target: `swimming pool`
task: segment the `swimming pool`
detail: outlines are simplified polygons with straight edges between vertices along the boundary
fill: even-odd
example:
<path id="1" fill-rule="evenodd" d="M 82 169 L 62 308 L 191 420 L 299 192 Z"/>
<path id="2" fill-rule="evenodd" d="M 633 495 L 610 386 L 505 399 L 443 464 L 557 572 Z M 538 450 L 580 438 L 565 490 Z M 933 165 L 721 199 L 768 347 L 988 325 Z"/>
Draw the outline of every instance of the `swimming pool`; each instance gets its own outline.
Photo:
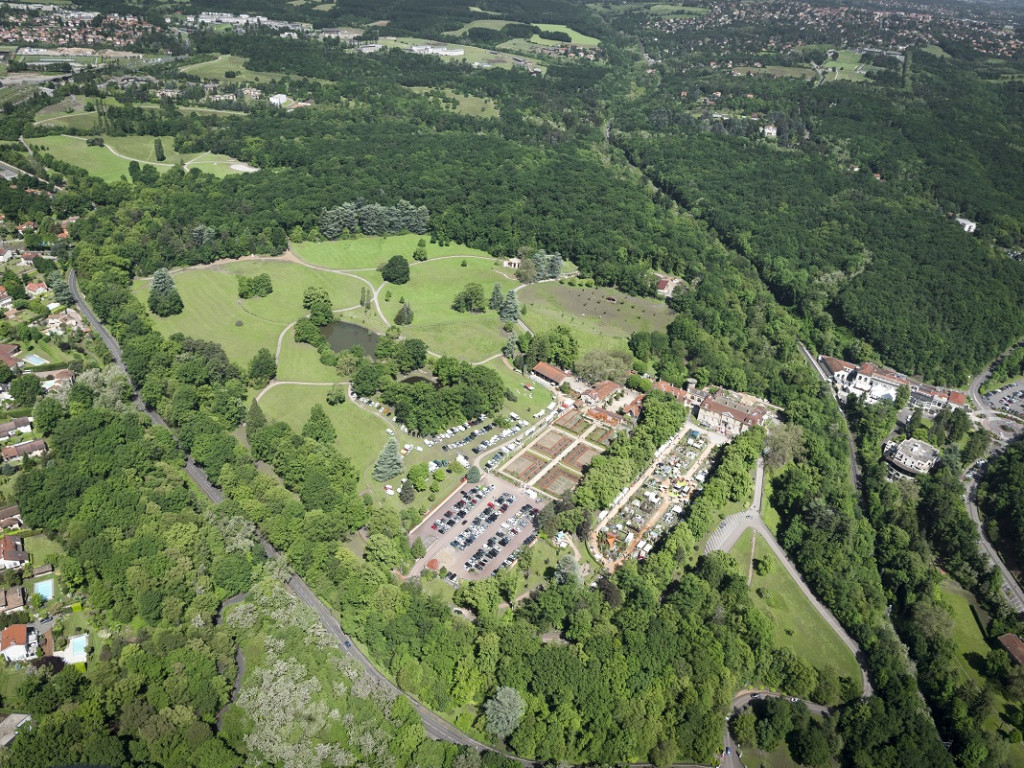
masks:
<path id="1" fill-rule="evenodd" d="M 44 581 L 36 582 L 33 587 L 34 593 L 40 595 L 44 601 L 52 599 L 54 595 L 54 579 L 49 579 Z"/>
<path id="2" fill-rule="evenodd" d="M 88 635 L 80 635 L 70 638 L 69 645 L 70 655 L 75 658 L 80 657 L 84 657 L 86 653 L 86 648 L 88 639 Z"/>
<path id="3" fill-rule="evenodd" d="M 47 360 L 35 354 L 29 354 L 22 357 L 22 359 L 30 366 L 36 366 L 48 364 Z"/>

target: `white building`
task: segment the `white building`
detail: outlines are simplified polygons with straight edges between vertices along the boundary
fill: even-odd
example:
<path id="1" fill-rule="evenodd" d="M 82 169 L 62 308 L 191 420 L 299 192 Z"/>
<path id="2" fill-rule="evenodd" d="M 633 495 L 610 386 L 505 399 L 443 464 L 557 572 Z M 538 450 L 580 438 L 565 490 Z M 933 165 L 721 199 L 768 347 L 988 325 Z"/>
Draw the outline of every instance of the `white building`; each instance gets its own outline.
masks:
<path id="1" fill-rule="evenodd" d="M 975 233 L 977 227 L 977 223 L 972 221 L 965 218 L 958 217 L 954 220 L 968 233 L 971 234 Z"/>
<path id="2" fill-rule="evenodd" d="M 288 100 L 288 95 L 281 93 L 270 96 L 269 101 L 271 105 L 278 107 L 282 107 Z"/>

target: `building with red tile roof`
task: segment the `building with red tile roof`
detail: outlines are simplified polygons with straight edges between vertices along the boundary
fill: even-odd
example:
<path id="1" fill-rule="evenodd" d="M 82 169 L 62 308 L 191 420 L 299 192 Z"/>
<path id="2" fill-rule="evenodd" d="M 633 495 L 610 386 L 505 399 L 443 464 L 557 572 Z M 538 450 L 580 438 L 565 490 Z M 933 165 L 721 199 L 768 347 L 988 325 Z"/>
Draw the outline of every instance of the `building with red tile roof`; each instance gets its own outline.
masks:
<path id="1" fill-rule="evenodd" d="M 556 386 L 560 386 L 569 378 L 569 374 L 562 370 L 546 362 L 538 362 L 532 370 L 534 374 Z"/>

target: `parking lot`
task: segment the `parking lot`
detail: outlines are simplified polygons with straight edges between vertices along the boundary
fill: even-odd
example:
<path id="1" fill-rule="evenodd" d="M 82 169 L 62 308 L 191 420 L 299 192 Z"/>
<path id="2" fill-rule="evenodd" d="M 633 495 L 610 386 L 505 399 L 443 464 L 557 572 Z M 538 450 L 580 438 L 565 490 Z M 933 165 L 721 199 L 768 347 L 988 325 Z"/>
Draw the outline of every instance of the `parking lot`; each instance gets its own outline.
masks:
<path id="1" fill-rule="evenodd" d="M 485 474 L 477 486 L 465 485 L 436 508 L 410 534 L 410 543 L 420 537 L 426 547 L 426 556 L 418 561 L 412 572 L 416 574 L 435 559 L 437 568 L 444 567 L 457 578 L 481 579 L 491 575 L 501 567 L 513 564 L 518 557 L 517 550 L 533 543 L 536 537 L 536 516 L 545 502 L 528 497 L 523 490 L 502 479 Z"/>
<path id="2" fill-rule="evenodd" d="M 984 399 L 991 408 L 1024 418 L 1024 382 L 1018 381 L 1007 385 L 986 395 Z"/>

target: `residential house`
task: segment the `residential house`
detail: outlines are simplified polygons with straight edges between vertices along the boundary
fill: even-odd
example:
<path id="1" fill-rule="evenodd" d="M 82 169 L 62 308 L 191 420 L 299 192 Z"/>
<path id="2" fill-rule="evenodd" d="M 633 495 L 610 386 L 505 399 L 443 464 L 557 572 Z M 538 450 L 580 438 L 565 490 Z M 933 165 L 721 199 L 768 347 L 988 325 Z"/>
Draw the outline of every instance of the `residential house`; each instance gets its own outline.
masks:
<path id="1" fill-rule="evenodd" d="M 271 105 L 279 107 L 283 106 L 288 100 L 288 96 L 282 93 L 278 93 L 273 95 L 269 97 L 269 101 Z"/>
<path id="2" fill-rule="evenodd" d="M 36 439 L 9 446 L 4 446 L 0 451 L 0 455 L 4 461 L 19 462 L 28 457 L 34 458 L 42 456 L 46 454 L 48 449 L 44 440 L 40 439 Z"/>
<path id="3" fill-rule="evenodd" d="M 44 390 L 48 392 L 57 389 L 69 388 L 74 382 L 75 373 L 69 369 L 62 369 L 53 371 L 32 371 L 42 382 Z"/>
<path id="4" fill-rule="evenodd" d="M 5 441 L 18 434 L 24 434 L 32 431 L 33 417 L 18 417 L 10 421 L 4 423 L 0 423 L 0 441 Z"/>
<path id="5" fill-rule="evenodd" d="M 973 234 L 977 228 L 977 223 L 962 217 L 956 217 L 956 223 L 962 227 L 966 233 Z"/>
<path id="6" fill-rule="evenodd" d="M 0 653 L 9 661 L 22 661 L 34 655 L 37 645 L 35 629 L 25 624 L 16 624 L 5 628 L 0 633 Z"/>
<path id="7" fill-rule="evenodd" d="M 4 287 L 0 285 L 0 308 L 5 308 L 11 306 L 13 302 L 12 298 Z"/>
<path id="8" fill-rule="evenodd" d="M 777 138 L 778 135 L 777 126 L 773 124 L 768 124 L 763 126 L 761 130 L 762 133 L 765 138 Z"/>
<path id="9" fill-rule="evenodd" d="M 590 389 L 583 393 L 582 398 L 584 402 L 590 405 L 598 405 L 607 401 L 623 388 L 614 381 L 606 380 L 597 383 Z"/>
<path id="10" fill-rule="evenodd" d="M 521 267 L 521 259 L 518 257 L 512 257 L 504 260 L 503 265 L 506 268 L 517 270 Z"/>
<path id="11" fill-rule="evenodd" d="M 0 748 L 6 747 L 13 741 L 17 734 L 20 727 L 31 720 L 31 715 L 22 713 L 13 713 L 6 716 L 0 723 Z"/>
<path id="12" fill-rule="evenodd" d="M 5 590 L 0 590 L 0 614 L 8 614 L 23 610 L 26 604 L 25 593 L 25 589 L 20 585 L 10 587 Z"/>
<path id="13" fill-rule="evenodd" d="M 999 642 L 1017 665 L 1024 665 L 1024 642 L 1018 635 L 1007 633 L 998 637 Z"/>
<path id="14" fill-rule="evenodd" d="M 698 409 L 697 415 L 699 421 L 711 430 L 730 436 L 735 436 L 754 426 L 764 425 L 769 420 L 769 411 L 761 405 L 750 405 L 735 395 L 720 393 L 705 399 Z"/>
<path id="15" fill-rule="evenodd" d="M 886 445 L 884 453 L 889 462 L 901 473 L 906 476 L 928 474 L 940 458 L 938 449 L 923 441 L 913 438 L 909 438 L 898 444 L 891 442 Z"/>
<path id="16" fill-rule="evenodd" d="M 556 367 L 545 362 L 538 362 L 532 370 L 537 377 L 557 387 L 564 383 L 569 378 L 569 374 Z"/>
<path id="17" fill-rule="evenodd" d="M 639 418 L 645 394 L 638 394 L 633 400 L 624 407 L 623 412 L 624 415 L 629 416 L 635 419 Z"/>
<path id="18" fill-rule="evenodd" d="M 0 509 L 0 530 L 12 530 L 21 528 L 24 526 L 18 505 L 12 505 L 7 507 Z"/>
<path id="19" fill-rule="evenodd" d="M 29 554 L 24 547 L 24 540 L 21 536 L 4 535 L 0 540 L 0 570 L 4 570 L 12 568 L 21 568 L 30 558 Z"/>

